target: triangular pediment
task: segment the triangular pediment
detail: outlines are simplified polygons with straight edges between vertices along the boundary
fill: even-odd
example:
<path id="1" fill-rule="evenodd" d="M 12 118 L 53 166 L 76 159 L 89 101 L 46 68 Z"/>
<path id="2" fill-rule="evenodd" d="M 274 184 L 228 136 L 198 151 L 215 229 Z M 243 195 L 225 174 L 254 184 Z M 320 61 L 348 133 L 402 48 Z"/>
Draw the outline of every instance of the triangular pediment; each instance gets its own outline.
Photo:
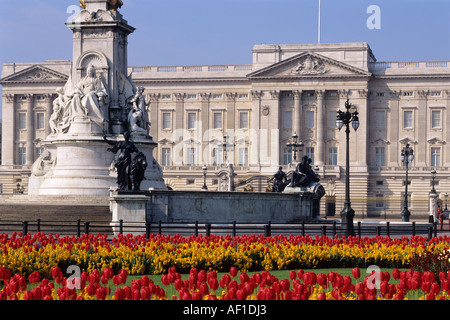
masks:
<path id="1" fill-rule="evenodd" d="M 63 83 L 67 81 L 69 77 L 66 75 L 54 70 L 48 68 L 41 65 L 35 65 L 30 67 L 8 76 L 0 80 L 0 83 L 6 84 L 7 83 L 34 83 L 32 82 L 41 83 L 49 83 L 58 82 Z"/>
<path id="2" fill-rule="evenodd" d="M 329 78 L 364 77 L 370 77 L 371 73 L 364 70 L 312 52 L 306 52 L 287 59 L 251 73 L 246 77 L 253 79 L 261 79 L 268 78 L 272 79 L 295 78 L 310 78 L 325 77 Z"/>

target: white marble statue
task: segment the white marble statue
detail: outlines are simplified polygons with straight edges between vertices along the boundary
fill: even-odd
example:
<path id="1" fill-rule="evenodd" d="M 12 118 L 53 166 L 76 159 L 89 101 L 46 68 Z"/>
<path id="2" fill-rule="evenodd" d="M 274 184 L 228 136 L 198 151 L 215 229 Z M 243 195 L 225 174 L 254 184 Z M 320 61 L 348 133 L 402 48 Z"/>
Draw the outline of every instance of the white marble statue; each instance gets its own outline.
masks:
<path id="1" fill-rule="evenodd" d="M 142 134 L 146 135 L 149 133 L 150 123 L 148 119 L 147 110 L 147 105 L 143 93 L 145 89 L 144 87 L 139 87 L 134 97 L 130 101 L 132 107 L 128 114 L 128 120 L 131 134 L 132 133 Z"/>
<path id="2" fill-rule="evenodd" d="M 102 79 L 96 76 L 96 71 L 94 67 L 90 66 L 85 77 L 81 79 L 74 89 L 74 94 L 71 101 L 71 107 L 72 115 L 74 118 L 78 117 L 83 118 L 87 117 L 102 127 L 105 120 L 103 109 L 107 103 L 108 95 L 106 85 Z"/>
<path id="3" fill-rule="evenodd" d="M 96 123 L 102 128 L 104 128 L 105 119 L 103 110 L 107 106 L 109 95 L 105 82 L 101 77 L 97 77 L 95 68 L 91 65 L 87 71 L 87 75 L 78 82 L 77 86 L 72 86 L 72 81 L 70 77 L 64 88 L 57 88 L 58 97 L 53 101 L 53 113 L 50 119 L 50 126 L 52 134 L 63 134 L 67 133 L 72 123 L 76 119 L 89 119 Z"/>

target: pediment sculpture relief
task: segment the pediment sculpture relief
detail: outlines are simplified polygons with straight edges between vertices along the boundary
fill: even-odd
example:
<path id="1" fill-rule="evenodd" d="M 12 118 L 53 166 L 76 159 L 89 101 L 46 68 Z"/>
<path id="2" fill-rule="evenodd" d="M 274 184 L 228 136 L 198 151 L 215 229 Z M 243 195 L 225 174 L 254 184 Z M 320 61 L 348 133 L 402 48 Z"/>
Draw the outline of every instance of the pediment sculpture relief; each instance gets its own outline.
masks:
<path id="1" fill-rule="evenodd" d="M 323 60 L 316 58 L 313 57 L 308 55 L 305 59 L 300 59 L 298 62 L 297 66 L 291 72 L 291 73 L 301 75 L 313 75 L 324 74 L 328 72 L 328 70 Z"/>

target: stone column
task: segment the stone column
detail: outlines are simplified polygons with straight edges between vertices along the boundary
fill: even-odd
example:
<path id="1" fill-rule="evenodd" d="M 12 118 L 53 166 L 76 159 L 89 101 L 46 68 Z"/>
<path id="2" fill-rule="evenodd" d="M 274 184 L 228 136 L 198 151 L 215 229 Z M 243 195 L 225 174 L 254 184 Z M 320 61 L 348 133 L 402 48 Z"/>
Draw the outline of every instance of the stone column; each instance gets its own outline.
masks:
<path id="1" fill-rule="evenodd" d="M 301 129 L 302 127 L 301 123 L 302 111 L 302 91 L 300 90 L 295 90 L 293 91 L 294 99 L 294 113 L 293 130 L 295 134 L 296 132 L 300 139 L 302 139 Z"/>
<path id="2" fill-rule="evenodd" d="M 33 95 L 29 93 L 24 101 L 27 111 L 26 122 L 27 135 L 26 148 L 26 166 L 31 166 L 34 162 L 34 153 L 35 144 L 34 146 L 35 129 L 34 122 L 35 124 L 33 105 Z"/>
<path id="3" fill-rule="evenodd" d="M 325 159 L 324 155 L 325 145 L 325 128 L 324 119 L 326 118 L 324 115 L 325 110 L 324 109 L 324 102 L 325 90 L 316 90 L 317 102 L 317 120 L 316 137 L 317 153 L 316 151 L 317 159 L 314 164 L 318 166 L 322 166 L 325 164 L 324 159 Z"/>
<path id="4" fill-rule="evenodd" d="M 417 167 L 426 167 L 428 162 L 431 167 L 431 160 L 430 156 L 427 160 L 428 149 L 427 136 L 428 128 L 429 128 L 427 116 L 428 108 L 428 91 L 420 90 L 416 92 L 418 97 L 417 98 L 418 105 L 417 112 L 414 112 L 414 128 L 422 128 L 427 130 L 424 130 L 425 134 L 419 134 L 417 129 L 413 134 L 417 139 L 419 148 L 415 148 L 414 152 L 415 154 L 415 161 L 414 165 Z M 441 161 L 442 164 L 442 158 Z"/>
<path id="5" fill-rule="evenodd" d="M 261 168 L 260 160 L 261 144 L 260 130 L 261 120 L 261 100 L 263 93 L 262 91 L 251 91 L 252 97 L 252 111 L 249 115 L 250 119 L 250 135 L 249 137 L 251 142 L 250 146 L 249 155 L 249 163 L 251 170 L 255 170 L 259 172 Z"/>
<path id="6" fill-rule="evenodd" d="M 15 113 L 14 106 L 15 98 L 14 94 L 3 94 L 3 113 L 2 136 L 2 158 L 1 164 L 4 166 L 14 166 L 15 144 L 14 144 L 16 133 Z"/>
<path id="7" fill-rule="evenodd" d="M 50 118 L 53 112 L 53 95 L 51 94 L 46 94 L 45 97 L 46 108 L 45 115 L 45 136 L 48 137 L 51 133 L 50 124 L 49 126 L 50 120 Z"/>

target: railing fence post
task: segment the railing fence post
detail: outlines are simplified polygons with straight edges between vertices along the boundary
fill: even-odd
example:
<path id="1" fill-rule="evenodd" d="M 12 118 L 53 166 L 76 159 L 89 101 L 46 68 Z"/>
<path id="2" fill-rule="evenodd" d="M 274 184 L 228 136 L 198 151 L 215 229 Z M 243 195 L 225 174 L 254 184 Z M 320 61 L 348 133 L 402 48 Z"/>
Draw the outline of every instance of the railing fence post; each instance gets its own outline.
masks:
<path id="1" fill-rule="evenodd" d="M 327 226 L 326 225 L 322 225 L 321 227 L 322 231 L 322 236 L 326 236 L 326 230 Z"/>
<path id="2" fill-rule="evenodd" d="M 151 223 L 147 222 L 146 223 L 146 239 L 149 239 L 150 235 L 150 233 Z"/>
<path id="3" fill-rule="evenodd" d="M 86 221 L 85 223 L 84 221 L 84 233 L 88 235 L 89 235 L 89 226 L 90 222 Z"/>
<path id="4" fill-rule="evenodd" d="M 81 235 L 81 221 L 79 218 L 77 221 L 77 237 L 79 238 Z"/>
<path id="5" fill-rule="evenodd" d="M 22 224 L 22 233 L 24 237 L 28 232 L 28 221 L 23 221 Z"/>

